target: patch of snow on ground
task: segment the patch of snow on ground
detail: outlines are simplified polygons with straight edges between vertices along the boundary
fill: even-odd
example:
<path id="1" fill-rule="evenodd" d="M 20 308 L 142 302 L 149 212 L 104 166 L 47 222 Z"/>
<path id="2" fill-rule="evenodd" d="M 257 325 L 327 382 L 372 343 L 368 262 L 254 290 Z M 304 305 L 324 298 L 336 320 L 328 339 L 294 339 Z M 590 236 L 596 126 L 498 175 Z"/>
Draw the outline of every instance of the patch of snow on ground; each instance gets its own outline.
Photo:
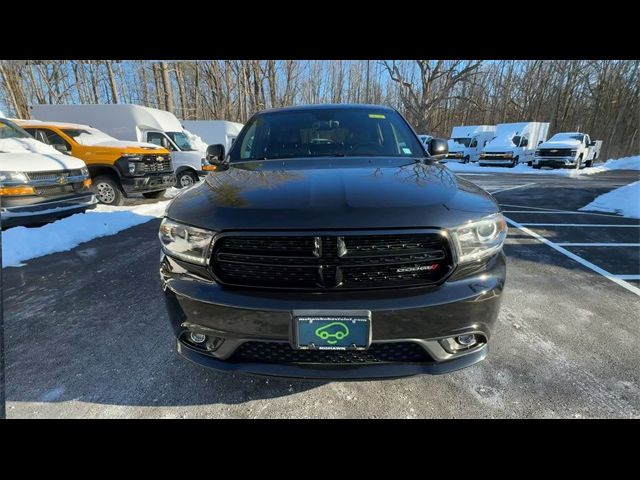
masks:
<path id="1" fill-rule="evenodd" d="M 85 242 L 101 237 L 113 235 L 123 230 L 163 216 L 169 201 L 121 207 L 98 205 L 96 209 L 74 215 L 37 228 L 18 227 L 10 228 L 2 233 L 3 267 L 10 266 L 22 266 L 24 261 L 58 252 L 68 251 Z"/>
<path id="2" fill-rule="evenodd" d="M 640 218 L 640 181 L 638 181 L 611 191 L 597 197 L 595 200 L 579 210 L 584 211 L 591 211 L 613 213 L 627 217 L 636 218 Z"/>
<path id="3" fill-rule="evenodd" d="M 617 159 L 611 159 L 604 163 L 593 167 L 584 168 L 580 170 L 572 169 L 534 169 L 524 164 L 518 164 L 515 168 L 493 166 L 489 167 L 482 167 L 475 163 L 464 164 L 456 162 L 448 162 L 445 164 L 449 170 L 458 173 L 499 173 L 549 175 L 555 175 L 575 177 L 575 176 L 588 175 L 614 170 L 640 170 L 640 155 L 636 156 L 628 157 Z"/>

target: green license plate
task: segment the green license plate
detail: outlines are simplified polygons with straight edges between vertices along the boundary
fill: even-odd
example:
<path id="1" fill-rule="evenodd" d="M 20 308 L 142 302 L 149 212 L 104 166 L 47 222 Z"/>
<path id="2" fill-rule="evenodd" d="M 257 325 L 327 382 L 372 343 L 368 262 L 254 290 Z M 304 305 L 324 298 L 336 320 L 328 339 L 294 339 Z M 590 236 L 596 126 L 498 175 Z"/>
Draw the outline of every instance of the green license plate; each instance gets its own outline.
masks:
<path id="1" fill-rule="evenodd" d="M 348 311 L 308 310 L 304 311 L 293 311 L 293 317 L 294 347 L 300 349 L 337 350 L 363 350 L 369 348 L 371 341 L 371 312 L 366 310 Z"/>

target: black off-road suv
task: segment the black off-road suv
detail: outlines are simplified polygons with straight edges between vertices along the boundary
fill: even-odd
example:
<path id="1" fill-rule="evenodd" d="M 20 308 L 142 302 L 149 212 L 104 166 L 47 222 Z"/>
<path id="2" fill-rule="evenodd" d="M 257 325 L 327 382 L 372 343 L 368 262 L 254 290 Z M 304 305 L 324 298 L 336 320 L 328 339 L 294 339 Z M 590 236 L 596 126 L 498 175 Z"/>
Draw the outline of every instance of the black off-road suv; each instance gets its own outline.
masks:
<path id="1" fill-rule="evenodd" d="M 160 272 L 168 310 L 179 352 L 191 361 L 221 370 L 291 377 L 347 379 L 393 377 L 423 373 L 444 373 L 470 365 L 485 358 L 492 327 L 496 321 L 505 280 L 505 259 L 501 249 L 508 230 L 495 199 L 477 186 L 456 176 L 436 161 L 446 155 L 446 142 L 434 138 L 425 146 L 404 118 L 394 109 L 369 105 L 311 105 L 263 111 L 250 118 L 226 157 L 222 145 L 210 146 L 208 160 L 220 166 L 203 183 L 179 194 L 169 206 L 159 232 L 163 251 Z"/>

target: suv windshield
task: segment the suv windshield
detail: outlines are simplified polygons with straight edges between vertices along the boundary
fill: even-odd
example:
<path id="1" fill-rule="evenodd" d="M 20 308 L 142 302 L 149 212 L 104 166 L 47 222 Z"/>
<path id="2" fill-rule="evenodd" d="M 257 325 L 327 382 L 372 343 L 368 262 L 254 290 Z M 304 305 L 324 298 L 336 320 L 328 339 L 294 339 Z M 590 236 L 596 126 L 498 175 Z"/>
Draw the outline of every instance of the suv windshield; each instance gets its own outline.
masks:
<path id="1" fill-rule="evenodd" d="M 324 156 L 378 156 L 425 157 L 425 152 L 418 139 L 398 113 L 391 110 L 360 108 L 312 108 L 304 110 L 275 111 L 256 115 L 248 123 L 230 151 L 230 162 L 237 162 L 252 160 L 319 157 Z"/>
<path id="2" fill-rule="evenodd" d="M 32 138 L 30 134 L 13 123 L 5 119 L 0 119 L 0 139 L 15 138 Z"/>
<path id="3" fill-rule="evenodd" d="M 454 138 L 453 140 L 456 142 L 461 144 L 465 146 L 465 147 L 469 147 L 472 139 L 470 138 Z"/>
<path id="4" fill-rule="evenodd" d="M 190 144 L 187 136 L 182 132 L 165 132 L 178 147 L 182 151 L 193 151 L 195 150 Z"/>

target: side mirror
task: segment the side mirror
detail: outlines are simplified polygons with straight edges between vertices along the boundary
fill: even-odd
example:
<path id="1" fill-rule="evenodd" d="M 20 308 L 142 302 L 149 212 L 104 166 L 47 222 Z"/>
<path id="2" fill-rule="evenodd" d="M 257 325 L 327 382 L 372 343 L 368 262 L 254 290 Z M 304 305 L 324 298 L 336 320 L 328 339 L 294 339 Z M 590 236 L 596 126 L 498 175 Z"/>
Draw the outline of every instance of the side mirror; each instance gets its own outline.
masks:
<path id="1" fill-rule="evenodd" d="M 214 165 L 218 165 L 223 163 L 225 155 L 225 147 L 221 144 L 216 144 L 214 145 L 208 145 L 206 152 L 206 159 L 210 164 Z"/>
<path id="2" fill-rule="evenodd" d="M 53 144 L 52 146 L 57 150 L 62 153 L 65 154 L 69 154 L 69 151 L 65 144 Z"/>
<path id="3" fill-rule="evenodd" d="M 544 141 L 540 140 L 537 145 L 539 145 L 543 143 L 543 142 Z"/>
<path id="4" fill-rule="evenodd" d="M 429 142 L 427 148 L 431 158 L 435 160 L 440 160 L 444 159 L 448 152 L 448 145 L 447 140 L 440 138 L 432 138 Z"/>

